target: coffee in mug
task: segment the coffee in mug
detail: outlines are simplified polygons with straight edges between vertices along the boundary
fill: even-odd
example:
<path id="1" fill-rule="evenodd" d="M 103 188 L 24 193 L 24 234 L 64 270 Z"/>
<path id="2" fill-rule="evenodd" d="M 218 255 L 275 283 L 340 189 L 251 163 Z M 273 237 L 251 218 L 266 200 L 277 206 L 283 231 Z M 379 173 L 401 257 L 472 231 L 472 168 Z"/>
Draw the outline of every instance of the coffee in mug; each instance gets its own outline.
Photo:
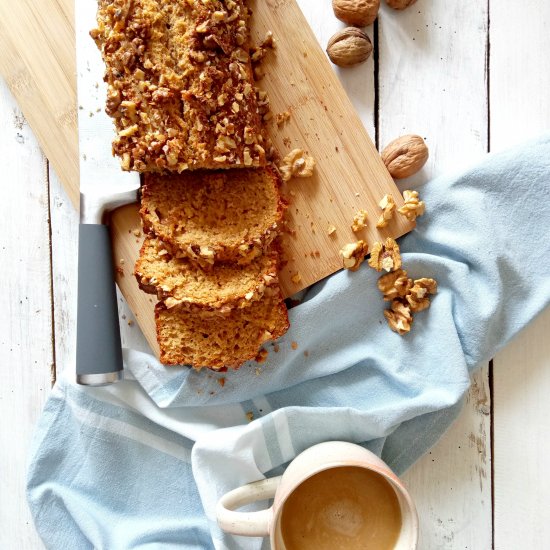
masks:
<path id="1" fill-rule="evenodd" d="M 394 550 L 401 528 L 401 513 L 398 499 L 392 487 L 380 474 L 360 467 L 344 466 L 322 471 L 309 478 L 299 485 L 286 501 L 281 516 L 281 535 L 287 550 Z"/>
<path id="2" fill-rule="evenodd" d="M 346 442 L 332 441 L 318 444 L 302 452 L 290 464 L 282 476 L 261 480 L 238 488 L 224 495 L 218 502 L 216 513 L 218 523 L 225 532 L 247 536 L 269 536 L 272 550 L 369 550 L 413 550 L 417 549 L 418 521 L 415 506 L 402 482 L 381 459 L 363 447 Z M 270 508 L 254 512 L 235 511 L 244 505 L 272 498 L 274 502 Z"/>

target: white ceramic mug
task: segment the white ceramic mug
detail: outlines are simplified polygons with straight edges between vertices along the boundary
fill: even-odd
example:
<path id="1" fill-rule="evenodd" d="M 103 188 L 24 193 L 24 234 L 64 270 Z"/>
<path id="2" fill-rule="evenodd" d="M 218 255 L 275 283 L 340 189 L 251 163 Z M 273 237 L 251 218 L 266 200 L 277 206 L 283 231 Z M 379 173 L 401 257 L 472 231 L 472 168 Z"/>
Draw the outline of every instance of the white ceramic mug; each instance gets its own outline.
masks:
<path id="1" fill-rule="evenodd" d="M 382 460 L 371 452 L 357 445 L 348 442 L 332 441 L 316 445 L 304 451 L 292 461 L 282 476 L 253 482 L 229 492 L 219 500 L 216 511 L 218 524 L 226 532 L 238 535 L 251 536 L 269 536 L 272 550 L 286 550 L 281 531 L 281 516 L 285 503 L 290 495 L 306 480 L 323 471 L 343 466 L 364 468 L 377 473 L 387 481 L 394 491 L 398 501 L 401 513 L 401 529 L 393 550 L 413 550 L 417 549 L 418 531 L 418 521 L 416 509 L 408 492 L 400 480 Z M 250 503 L 274 498 L 273 505 L 267 509 L 255 512 L 239 512 L 235 510 Z"/>

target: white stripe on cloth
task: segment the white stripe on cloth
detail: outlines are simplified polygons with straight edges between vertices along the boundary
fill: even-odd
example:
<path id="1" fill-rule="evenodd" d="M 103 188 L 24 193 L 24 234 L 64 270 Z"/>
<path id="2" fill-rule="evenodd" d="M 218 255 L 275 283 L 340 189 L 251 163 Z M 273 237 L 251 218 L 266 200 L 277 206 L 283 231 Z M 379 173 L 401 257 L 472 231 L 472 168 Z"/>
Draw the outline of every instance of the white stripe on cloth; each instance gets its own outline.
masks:
<path id="1" fill-rule="evenodd" d="M 68 397 L 67 402 L 74 415 L 82 424 L 107 432 L 125 437 L 164 453 L 172 456 L 184 462 L 190 463 L 191 459 L 191 451 L 175 443 L 153 434 L 152 433 L 119 420 L 108 417 L 102 416 L 78 405 L 78 404 Z"/>
<path id="2" fill-rule="evenodd" d="M 275 427 L 280 450 L 283 458 L 283 461 L 286 462 L 292 459 L 296 456 L 296 453 L 291 439 L 289 427 L 285 409 L 281 409 L 273 413 L 273 422 Z"/>

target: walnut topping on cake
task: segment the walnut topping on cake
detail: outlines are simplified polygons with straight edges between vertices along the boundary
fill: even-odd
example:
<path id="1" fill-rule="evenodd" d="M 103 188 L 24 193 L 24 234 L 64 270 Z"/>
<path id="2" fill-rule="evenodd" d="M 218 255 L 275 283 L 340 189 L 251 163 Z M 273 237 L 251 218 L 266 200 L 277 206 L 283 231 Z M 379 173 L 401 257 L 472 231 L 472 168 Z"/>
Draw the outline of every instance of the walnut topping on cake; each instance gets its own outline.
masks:
<path id="1" fill-rule="evenodd" d="M 108 86 L 106 112 L 114 119 L 117 135 L 113 143 L 113 153 L 120 157 L 123 170 L 181 172 L 188 169 L 264 165 L 266 161 L 261 138 L 259 109 L 253 89 L 253 72 L 249 54 L 248 11 L 244 0 L 197 2 L 165 2 L 161 0 L 99 0 L 97 28 L 90 32 L 102 53 L 106 66 L 105 80 Z"/>

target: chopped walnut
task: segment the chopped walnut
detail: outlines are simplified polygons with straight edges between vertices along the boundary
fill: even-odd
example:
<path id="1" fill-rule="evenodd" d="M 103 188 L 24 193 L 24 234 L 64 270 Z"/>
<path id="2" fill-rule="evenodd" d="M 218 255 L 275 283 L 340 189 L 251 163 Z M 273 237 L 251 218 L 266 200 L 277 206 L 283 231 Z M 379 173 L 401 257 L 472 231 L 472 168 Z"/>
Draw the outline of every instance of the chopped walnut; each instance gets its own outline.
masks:
<path id="1" fill-rule="evenodd" d="M 378 289 L 382 292 L 384 301 L 391 301 L 397 298 L 401 298 L 406 297 L 413 285 L 413 280 L 407 277 L 407 272 L 401 269 L 396 270 L 381 276 L 378 281 Z"/>
<path id="2" fill-rule="evenodd" d="M 417 191 L 405 190 L 403 193 L 403 195 L 405 202 L 403 206 L 397 210 L 398 212 L 406 217 L 410 221 L 414 221 L 418 217 L 423 215 L 425 211 L 425 203 L 419 199 L 419 195 Z"/>
<path id="3" fill-rule="evenodd" d="M 356 214 L 353 219 L 353 223 L 351 227 L 353 232 L 357 232 L 365 228 L 367 224 L 367 220 L 368 216 L 367 212 L 361 208 Z"/>
<path id="4" fill-rule="evenodd" d="M 389 310 L 384 310 L 384 315 L 391 329 L 400 335 L 404 335 L 410 331 L 413 319 L 409 305 L 401 299 L 394 299 L 392 302 Z"/>
<path id="5" fill-rule="evenodd" d="M 351 271 L 355 271 L 359 268 L 368 252 L 368 244 L 362 240 L 355 242 L 346 244 L 340 251 L 343 261 L 343 267 Z"/>
<path id="6" fill-rule="evenodd" d="M 418 312 L 428 308 L 430 304 L 429 294 L 435 294 L 437 291 L 437 283 L 434 279 L 428 278 L 420 278 L 422 279 L 415 280 L 413 285 L 406 297 L 408 303 L 411 311 Z"/>
<path id="7" fill-rule="evenodd" d="M 394 211 L 396 207 L 395 202 L 391 194 L 386 194 L 382 199 L 379 204 L 380 207 L 383 211 L 376 225 L 377 228 L 383 228 L 387 226 L 389 222 L 393 217 Z"/>
<path id="8" fill-rule="evenodd" d="M 377 271 L 381 271 L 383 269 L 388 272 L 395 271 L 401 268 L 402 264 L 400 254 L 399 247 L 395 240 L 391 238 L 387 238 L 384 244 L 377 242 L 374 245 L 368 262 L 369 266 Z"/>
<path id="9" fill-rule="evenodd" d="M 290 118 L 290 113 L 289 111 L 285 111 L 277 114 L 276 115 L 275 119 L 277 126 L 282 127 Z"/>
<path id="10" fill-rule="evenodd" d="M 312 176 L 315 163 L 314 158 L 308 155 L 301 149 L 294 149 L 286 156 L 284 158 L 280 167 L 279 167 L 283 181 L 287 182 L 294 177 L 301 177 L 303 178 Z"/>

